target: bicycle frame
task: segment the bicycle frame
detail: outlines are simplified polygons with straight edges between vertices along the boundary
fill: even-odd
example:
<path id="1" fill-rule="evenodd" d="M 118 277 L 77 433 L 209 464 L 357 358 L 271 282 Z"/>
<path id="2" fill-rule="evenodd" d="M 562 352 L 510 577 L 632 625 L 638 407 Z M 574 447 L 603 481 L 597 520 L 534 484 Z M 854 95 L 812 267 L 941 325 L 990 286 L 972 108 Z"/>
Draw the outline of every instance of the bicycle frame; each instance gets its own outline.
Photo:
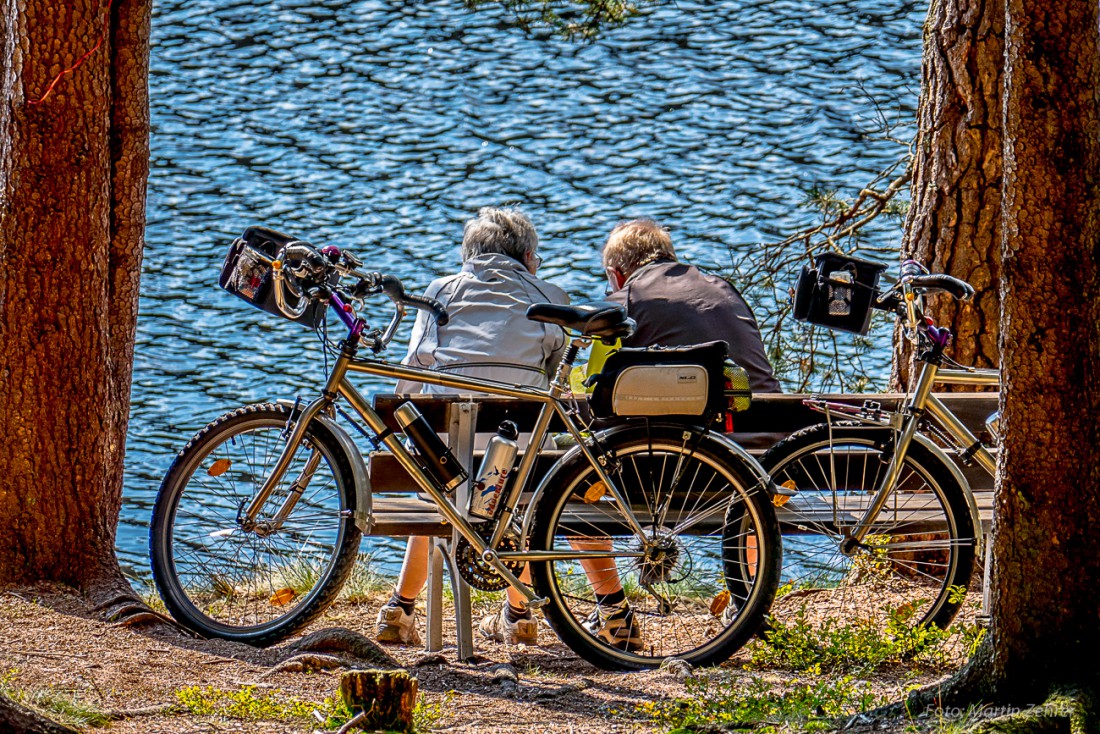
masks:
<path id="1" fill-rule="evenodd" d="M 541 606 L 546 600 L 540 599 L 503 564 L 505 560 L 515 562 L 644 557 L 644 552 L 577 550 L 548 552 L 496 551 L 512 523 L 518 504 L 554 415 L 560 418 L 623 512 L 627 523 L 638 538 L 644 540 L 645 532 L 622 491 L 612 479 L 585 441 L 562 401 L 569 374 L 579 349 L 591 343 L 588 338 L 575 338 L 568 347 L 547 390 L 484 379 L 448 374 L 424 368 L 398 365 L 377 359 L 360 359 L 355 356 L 366 323 L 347 314 L 338 296 L 333 296 L 333 307 L 350 330 L 321 395 L 301 410 L 273 471 L 243 513 L 244 523 L 255 523 L 260 511 L 284 476 L 301 445 L 311 421 L 342 397 L 438 507 L 440 513 L 489 565 L 524 596 L 533 607 Z M 349 372 L 421 382 L 463 391 L 527 399 L 542 403 L 528 446 L 518 468 L 510 491 L 503 504 L 490 539 L 487 543 L 440 487 L 428 475 L 349 379 Z M 275 515 L 276 520 L 288 516 L 301 490 L 291 492 Z M 298 485 L 317 466 L 314 460 L 293 484 Z M 386 332 L 392 332 L 393 321 Z M 520 537 L 521 548 L 526 538 Z"/>
<path id="2" fill-rule="evenodd" d="M 861 544 L 870 532 L 879 514 L 885 506 L 898 481 L 909 448 L 918 434 L 921 421 L 926 416 L 953 441 L 954 445 L 991 475 L 995 473 L 996 459 L 985 446 L 951 411 L 942 401 L 930 392 L 935 384 L 957 384 L 979 386 L 999 386 L 999 371 L 991 369 L 944 369 L 934 362 L 922 360 L 922 366 L 914 389 L 902 406 L 887 414 L 879 412 L 876 417 L 867 417 L 865 409 L 813 399 L 804 401 L 809 407 L 827 413 L 837 412 L 873 425 L 884 425 L 880 416 L 890 415 L 887 424 L 895 430 L 897 436 L 890 464 L 876 489 L 872 502 L 857 523 L 851 528 L 848 537 Z M 976 541 L 979 554 L 983 552 L 984 538 L 976 503 L 968 482 L 956 471 L 975 522 Z M 942 454 L 942 449 L 929 442 L 925 445 L 931 451 Z M 945 465 L 953 467 L 950 459 L 944 454 Z"/>

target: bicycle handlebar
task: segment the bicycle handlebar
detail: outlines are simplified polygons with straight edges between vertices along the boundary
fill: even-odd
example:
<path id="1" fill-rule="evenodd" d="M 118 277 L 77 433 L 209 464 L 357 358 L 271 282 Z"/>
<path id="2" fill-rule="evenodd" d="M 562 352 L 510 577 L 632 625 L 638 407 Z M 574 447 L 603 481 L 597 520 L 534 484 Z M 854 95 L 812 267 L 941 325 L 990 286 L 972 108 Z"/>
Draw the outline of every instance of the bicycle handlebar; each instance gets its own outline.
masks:
<path id="1" fill-rule="evenodd" d="M 296 319 L 303 315 L 313 301 L 329 298 L 334 275 L 355 277 L 358 281 L 350 288 L 350 294 L 357 299 L 375 293 L 384 293 L 395 304 L 395 313 L 379 340 L 383 345 L 389 342 L 405 314 L 405 306 L 431 312 L 441 326 L 449 322 L 449 316 L 443 304 L 435 299 L 407 294 L 402 283 L 396 276 L 376 272 L 364 273 L 357 269 L 363 264 L 357 257 L 334 246 L 328 246 L 319 251 L 307 242 L 295 241 L 284 246 L 272 262 L 275 300 L 278 308 L 287 318 Z M 298 306 L 292 307 L 286 297 L 287 289 L 298 299 Z M 295 281 L 302 277 L 308 284 L 304 289 Z M 296 277 L 289 278 L 287 273 Z"/>
<path id="2" fill-rule="evenodd" d="M 926 293 L 940 291 L 948 293 L 958 300 L 969 300 L 975 293 L 975 289 L 967 282 L 952 276 L 940 273 L 931 273 L 924 265 L 912 259 L 903 261 L 900 268 L 898 288 L 905 287 L 911 289 L 919 289 Z"/>
<path id="3" fill-rule="evenodd" d="M 911 287 L 924 289 L 926 292 L 937 291 L 947 292 L 958 300 L 969 300 L 977 291 L 967 282 L 946 274 L 927 274 L 912 276 L 908 282 Z"/>
<path id="4" fill-rule="evenodd" d="M 438 325 L 445 325 L 449 320 L 449 316 L 444 306 L 436 299 L 420 296 L 407 294 L 402 283 L 397 277 L 387 274 L 373 273 L 377 278 L 376 288 L 385 294 L 396 304 L 410 306 L 417 309 L 431 312 L 435 315 Z"/>

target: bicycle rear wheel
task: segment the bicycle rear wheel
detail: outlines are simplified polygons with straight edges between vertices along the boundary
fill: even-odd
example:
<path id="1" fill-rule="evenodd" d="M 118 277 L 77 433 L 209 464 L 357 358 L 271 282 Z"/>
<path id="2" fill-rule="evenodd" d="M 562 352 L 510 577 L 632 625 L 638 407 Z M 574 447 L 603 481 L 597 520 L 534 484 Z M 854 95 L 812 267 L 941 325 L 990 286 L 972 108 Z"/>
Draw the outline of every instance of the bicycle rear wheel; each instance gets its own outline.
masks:
<path id="1" fill-rule="evenodd" d="M 844 545 L 847 535 L 871 503 L 874 493 L 891 460 L 893 430 L 852 424 L 822 424 L 799 431 L 774 446 L 760 461 L 777 485 L 798 489 L 798 495 L 777 511 L 785 550 L 779 597 L 773 606 L 772 616 L 781 621 L 803 612 L 808 620 L 869 621 L 883 629 L 889 624 L 931 624 L 945 629 L 965 600 L 973 569 L 977 538 L 963 487 L 929 449 L 915 442 L 910 445 L 894 490 L 863 543 Z"/>
<path id="2" fill-rule="evenodd" d="M 638 426 L 605 436 L 601 442 L 609 455 L 608 475 L 625 493 L 646 537 L 639 538 L 631 531 L 621 507 L 615 502 L 589 462 L 579 453 L 553 478 L 536 506 L 530 538 L 531 550 L 567 553 L 582 550 L 608 553 L 602 568 L 584 570 L 577 558 L 531 563 L 535 589 L 549 599 L 545 616 L 561 639 L 582 658 L 601 668 L 630 670 L 655 667 L 668 657 L 680 657 L 695 665 L 715 664 L 728 658 L 758 630 L 774 595 L 781 561 L 776 517 L 760 478 L 745 461 L 712 436 L 700 436 L 697 429 L 672 426 Z M 632 646 L 625 640 L 599 636 L 598 594 L 622 585 L 633 621 Z"/>
<path id="3" fill-rule="evenodd" d="M 355 498 L 351 468 L 336 439 L 317 422 L 311 426 L 291 466 L 258 517 L 255 526 L 245 529 L 242 513 L 271 472 L 285 443 L 290 410 L 278 404 L 244 406 L 219 418 L 200 431 L 177 456 L 161 485 L 154 507 L 149 543 L 155 582 L 167 609 L 178 622 L 203 635 L 259 645 L 271 644 L 293 633 L 321 613 L 336 597 L 356 561 L 360 532 L 352 520 Z M 304 487 L 294 509 L 280 526 L 273 520 L 295 481 Z"/>

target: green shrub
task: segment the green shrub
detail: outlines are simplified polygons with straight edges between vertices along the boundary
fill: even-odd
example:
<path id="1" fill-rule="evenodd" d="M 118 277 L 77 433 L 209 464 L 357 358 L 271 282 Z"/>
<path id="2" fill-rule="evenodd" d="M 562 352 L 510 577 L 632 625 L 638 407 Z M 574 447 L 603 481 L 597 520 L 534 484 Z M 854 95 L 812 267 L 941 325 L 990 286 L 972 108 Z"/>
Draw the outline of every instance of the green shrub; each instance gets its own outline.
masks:
<path id="1" fill-rule="evenodd" d="M 257 693 L 255 686 L 247 686 L 236 691 L 226 691 L 209 686 L 205 687 L 193 686 L 177 690 L 176 697 L 181 707 L 195 715 L 213 715 L 248 721 L 315 722 L 314 711 L 318 712 L 321 717 L 330 721 L 339 716 L 342 705 L 330 697 L 320 704 L 289 697 L 284 697 L 274 693 Z"/>
<path id="2" fill-rule="evenodd" d="M 675 701 L 642 704 L 639 709 L 673 734 L 703 730 L 737 731 L 744 729 L 765 733 L 795 730 L 822 731 L 832 728 L 836 717 L 852 715 L 869 709 L 877 704 L 868 682 L 846 677 L 833 681 L 825 680 L 806 684 L 796 680 L 774 686 L 760 680 L 753 680 L 747 684 L 740 680 L 693 678 L 687 682 L 688 698 Z"/>
<path id="3" fill-rule="evenodd" d="M 942 664 L 946 658 L 944 643 L 952 637 L 951 633 L 929 625 L 909 626 L 906 609 L 890 610 L 885 630 L 868 620 L 843 623 L 831 618 L 818 627 L 806 622 L 805 610 L 800 610 L 790 622 L 771 621 L 771 628 L 765 633 L 764 640 L 750 644 L 751 665 L 800 671 L 850 671 L 868 674 L 886 663 L 917 662 L 928 664 Z"/>

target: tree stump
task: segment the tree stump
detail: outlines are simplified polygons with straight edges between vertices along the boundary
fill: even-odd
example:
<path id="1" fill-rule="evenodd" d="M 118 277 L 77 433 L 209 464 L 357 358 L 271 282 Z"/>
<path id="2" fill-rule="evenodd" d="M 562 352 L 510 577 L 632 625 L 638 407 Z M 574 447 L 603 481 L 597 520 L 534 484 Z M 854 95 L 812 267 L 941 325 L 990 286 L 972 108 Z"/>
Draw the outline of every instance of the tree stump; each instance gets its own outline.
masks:
<path id="1" fill-rule="evenodd" d="M 0 731 L 9 732 L 23 732 L 27 734 L 78 734 L 75 730 L 52 721 L 37 713 L 18 704 L 6 697 L 0 695 Z"/>
<path id="2" fill-rule="evenodd" d="M 367 730 L 384 730 L 410 733 L 413 729 L 413 712 L 416 702 L 418 681 L 405 670 L 349 670 L 341 676 L 339 691 L 342 700 L 353 713 L 365 712 L 366 716 L 357 724 L 359 728 Z"/>

